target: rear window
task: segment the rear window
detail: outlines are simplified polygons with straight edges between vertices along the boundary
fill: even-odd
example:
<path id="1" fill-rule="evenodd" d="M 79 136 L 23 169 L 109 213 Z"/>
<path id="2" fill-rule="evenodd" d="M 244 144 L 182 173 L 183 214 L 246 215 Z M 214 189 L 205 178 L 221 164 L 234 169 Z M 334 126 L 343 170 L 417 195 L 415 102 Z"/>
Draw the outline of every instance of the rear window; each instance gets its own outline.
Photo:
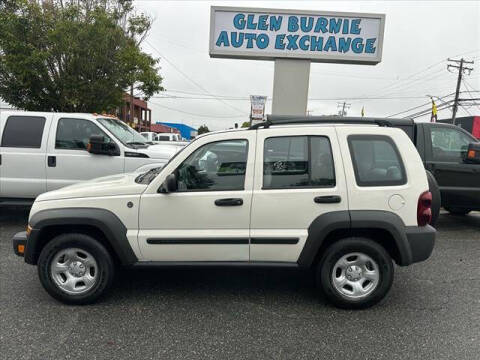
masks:
<path id="1" fill-rule="evenodd" d="M 359 186 L 388 186 L 401 185 L 405 184 L 407 180 L 404 166 L 397 148 L 395 144 L 390 137 L 381 135 L 353 135 L 348 137 L 349 147 L 354 169 L 356 181 Z"/>
<path id="2" fill-rule="evenodd" d="M 44 117 L 22 116 L 10 116 L 7 120 L 3 133 L 1 146 L 4 147 L 29 148 L 40 148 L 46 119 Z"/>

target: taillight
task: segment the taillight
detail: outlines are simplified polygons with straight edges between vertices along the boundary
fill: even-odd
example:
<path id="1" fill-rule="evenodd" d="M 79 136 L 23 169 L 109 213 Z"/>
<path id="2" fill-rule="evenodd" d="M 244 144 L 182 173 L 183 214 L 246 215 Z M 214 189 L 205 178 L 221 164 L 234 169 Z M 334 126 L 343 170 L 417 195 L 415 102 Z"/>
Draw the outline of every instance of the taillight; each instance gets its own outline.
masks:
<path id="1" fill-rule="evenodd" d="M 428 191 L 421 194 L 418 200 L 417 211 L 417 220 L 418 226 L 424 226 L 431 223 L 432 217 L 431 204 L 432 206 L 432 196 L 431 192 Z"/>

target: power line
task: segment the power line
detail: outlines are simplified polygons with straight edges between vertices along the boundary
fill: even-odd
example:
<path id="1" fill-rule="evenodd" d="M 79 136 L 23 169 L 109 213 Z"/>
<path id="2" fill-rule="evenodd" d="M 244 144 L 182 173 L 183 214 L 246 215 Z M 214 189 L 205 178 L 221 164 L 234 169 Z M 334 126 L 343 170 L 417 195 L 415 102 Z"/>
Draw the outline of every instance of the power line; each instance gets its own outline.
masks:
<path id="1" fill-rule="evenodd" d="M 193 116 L 209 118 L 227 119 L 228 118 L 247 118 L 247 116 L 243 115 L 224 115 L 226 116 L 212 115 L 200 114 L 189 112 L 182 110 L 166 106 L 162 104 L 162 105 L 155 102 L 151 102 L 151 103 L 163 108 L 181 113 L 187 114 Z"/>
<path id="2" fill-rule="evenodd" d="M 405 85 L 409 82 L 418 80 L 420 78 L 413 78 L 416 76 L 423 73 L 428 71 L 433 68 L 445 62 L 447 60 L 442 60 L 438 62 L 437 62 L 422 69 L 408 76 L 403 79 L 398 79 L 400 80 L 396 81 L 377 90 L 378 92 L 383 91 L 390 90 L 390 91 L 396 88 L 401 87 Z M 403 83 L 399 83 L 399 81 L 401 82 Z"/>
<path id="3" fill-rule="evenodd" d="M 413 119 L 429 114 L 431 111 L 431 109 L 426 109 L 407 116 L 403 117 Z M 437 106 L 437 111 L 439 111 L 447 109 L 452 107 L 453 105 L 449 104 L 453 102 L 453 100 L 451 100 L 449 101 L 444 103 L 444 104 Z"/>
<path id="4" fill-rule="evenodd" d="M 392 100 L 411 99 L 415 99 L 424 98 L 424 95 L 419 95 L 415 96 L 406 96 L 372 97 L 342 97 L 320 98 L 308 98 L 309 101 L 334 101 L 347 100 L 351 101 L 362 100 Z M 162 95 L 150 97 L 156 99 L 181 99 L 204 100 L 208 100 L 227 99 L 233 101 L 250 101 L 249 97 L 238 97 L 223 95 L 213 95 L 211 96 L 190 96 L 168 95 Z M 266 100 L 271 101 L 271 97 Z M 170 91 L 166 91 L 167 94 Z"/>
<path id="5" fill-rule="evenodd" d="M 476 91 L 466 80 L 467 79 L 463 78 L 463 82 L 462 80 L 465 89 L 466 89 L 472 100 L 474 99 L 472 92 L 480 92 L 480 91 Z M 480 111 L 480 106 L 478 106 L 477 107 Z M 471 91 L 469 90 L 470 88 L 471 90 Z"/>
<path id="6" fill-rule="evenodd" d="M 404 90 L 412 86 L 416 82 L 423 79 L 425 77 L 415 78 L 414 77 L 432 69 L 447 61 L 444 59 L 439 61 L 424 68 L 404 78 L 394 82 L 388 85 L 377 90 L 378 92 L 383 91 L 383 92 L 388 90 L 390 91 L 389 96 L 393 90 L 398 90 L 403 87 L 403 91 Z M 454 57 L 462 56 L 480 51 L 480 49 L 469 50 L 469 51 L 454 55 Z M 438 70 L 430 75 L 436 74 L 440 71 Z M 398 83 L 398 81 L 403 81 L 403 83 Z M 409 85 L 406 88 L 405 85 Z M 431 80 L 434 78 L 430 79 Z"/>
<path id="7" fill-rule="evenodd" d="M 167 58 L 147 40 L 144 41 L 154 50 L 168 63 L 175 69 L 183 76 L 193 84 L 210 96 L 210 92 L 207 90 L 201 85 L 191 78 L 184 72 L 180 69 L 172 62 Z M 219 101 L 233 109 L 241 113 L 248 115 L 248 113 L 228 103 L 222 99 L 218 99 L 218 102 Z"/>
<path id="8" fill-rule="evenodd" d="M 403 114 L 419 108 L 423 107 L 427 105 L 431 105 L 431 101 L 428 101 L 428 102 L 405 110 L 397 113 L 392 114 L 386 117 L 388 118 Z M 455 93 L 450 93 L 452 94 L 449 94 L 439 98 L 439 99 L 443 99 L 447 97 L 451 96 Z"/>

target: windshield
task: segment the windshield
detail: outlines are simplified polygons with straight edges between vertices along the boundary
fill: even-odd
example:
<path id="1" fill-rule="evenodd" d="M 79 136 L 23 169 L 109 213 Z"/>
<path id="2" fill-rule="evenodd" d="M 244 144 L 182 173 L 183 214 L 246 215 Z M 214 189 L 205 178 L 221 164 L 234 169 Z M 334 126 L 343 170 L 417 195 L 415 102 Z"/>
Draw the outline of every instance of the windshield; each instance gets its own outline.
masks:
<path id="1" fill-rule="evenodd" d="M 145 140 L 145 138 L 133 129 L 123 122 L 117 119 L 107 118 L 99 118 L 98 121 L 104 126 L 121 142 L 125 145 L 131 147 L 135 148 L 142 147 L 147 147 L 148 145 Z"/>
<path id="2" fill-rule="evenodd" d="M 153 168 L 139 175 L 134 181 L 140 184 L 150 184 L 161 171 L 164 167 L 171 163 L 172 160 L 174 159 L 196 140 L 194 140 L 182 148 L 170 158 L 166 164 L 160 167 Z"/>

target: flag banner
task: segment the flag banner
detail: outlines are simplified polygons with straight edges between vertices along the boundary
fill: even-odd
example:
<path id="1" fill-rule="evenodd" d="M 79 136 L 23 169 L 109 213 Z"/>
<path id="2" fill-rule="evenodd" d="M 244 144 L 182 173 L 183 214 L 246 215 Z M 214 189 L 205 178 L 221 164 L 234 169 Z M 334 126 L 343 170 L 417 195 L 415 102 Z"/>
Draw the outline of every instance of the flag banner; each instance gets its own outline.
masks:
<path id="1" fill-rule="evenodd" d="M 431 122 L 433 123 L 437 121 L 437 107 L 432 97 L 432 107 L 431 118 Z"/>

